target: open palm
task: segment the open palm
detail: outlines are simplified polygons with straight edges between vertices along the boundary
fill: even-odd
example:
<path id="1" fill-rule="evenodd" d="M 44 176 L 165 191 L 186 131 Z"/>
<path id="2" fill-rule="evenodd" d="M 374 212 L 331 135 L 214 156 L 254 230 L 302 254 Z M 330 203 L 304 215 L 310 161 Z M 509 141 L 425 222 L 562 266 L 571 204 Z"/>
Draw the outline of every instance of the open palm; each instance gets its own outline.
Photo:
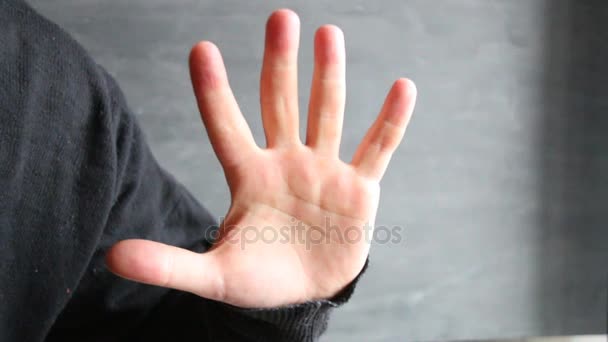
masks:
<path id="1" fill-rule="evenodd" d="M 297 54 L 299 42 L 299 21 L 295 13 L 281 9 L 272 14 L 267 23 L 265 52 L 261 80 L 261 107 L 267 145 L 263 150 L 257 146 L 232 94 L 219 51 L 211 42 L 201 42 L 193 48 L 190 58 L 191 76 L 201 115 L 214 149 L 224 169 L 232 197 L 230 209 L 221 225 L 219 238 L 210 251 L 200 254 L 150 241 L 140 240 L 123 240 L 109 251 L 108 264 L 114 272 L 129 279 L 191 292 L 200 296 L 243 307 L 270 307 L 332 297 L 356 277 L 364 265 L 370 246 L 369 227 L 373 227 L 379 199 L 379 182 L 395 149 L 401 140 L 414 106 L 416 92 L 412 82 L 401 78 L 395 82 L 378 117 L 363 140 L 350 164 L 342 162 L 338 156 L 345 100 L 345 63 L 344 40 L 340 30 L 333 26 L 322 26 L 315 35 L 315 65 L 309 106 L 306 142 L 302 144 L 298 132 Z"/>

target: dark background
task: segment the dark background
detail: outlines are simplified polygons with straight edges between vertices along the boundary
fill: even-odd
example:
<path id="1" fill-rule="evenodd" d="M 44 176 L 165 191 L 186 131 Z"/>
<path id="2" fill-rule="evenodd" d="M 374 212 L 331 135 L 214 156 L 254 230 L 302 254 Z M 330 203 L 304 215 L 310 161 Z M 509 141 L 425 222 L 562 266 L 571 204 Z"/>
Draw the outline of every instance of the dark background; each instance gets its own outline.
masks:
<path id="1" fill-rule="evenodd" d="M 259 143 L 264 142 L 258 106 L 258 81 L 265 19 L 273 9 L 286 6 L 299 12 L 303 26 L 302 33 L 300 94 L 306 105 L 311 76 L 312 38 L 315 27 L 329 22 L 343 27 L 347 41 L 348 96 L 342 155 L 347 161 L 375 116 L 392 81 L 402 75 L 416 80 L 419 91 L 418 106 L 403 145 L 398 151 L 384 180 L 378 225 L 403 227 L 401 243 L 373 246 L 370 267 L 351 302 L 336 312 L 325 341 L 381 341 L 511 337 L 515 336 L 601 333 L 605 331 L 608 269 L 608 123 L 605 79 L 608 73 L 608 6 L 605 1 L 497 0 L 326 1 L 92 0 L 35 0 L 31 4 L 71 33 L 119 80 L 161 164 L 176 175 L 207 206 L 220 217 L 227 209 L 229 198 L 223 175 L 200 123 L 190 87 L 186 62 L 189 49 L 198 39 L 214 40 L 223 52 L 235 92 Z"/>

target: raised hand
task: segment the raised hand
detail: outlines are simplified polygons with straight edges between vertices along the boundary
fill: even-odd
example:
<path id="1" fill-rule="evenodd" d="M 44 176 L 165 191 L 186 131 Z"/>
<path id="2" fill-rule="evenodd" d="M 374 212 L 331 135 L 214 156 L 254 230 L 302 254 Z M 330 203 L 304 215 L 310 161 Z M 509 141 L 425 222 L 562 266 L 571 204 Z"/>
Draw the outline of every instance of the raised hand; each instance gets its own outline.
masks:
<path id="1" fill-rule="evenodd" d="M 297 56 L 299 41 L 299 20 L 296 14 L 288 10 L 280 10 L 273 13 L 267 22 L 265 50 L 261 79 L 261 109 L 267 145 L 265 149 L 257 146 L 231 91 L 219 50 L 211 42 L 201 42 L 193 48 L 190 58 L 191 77 L 200 112 L 211 142 L 225 173 L 231 194 L 231 206 L 220 228 L 220 237 L 211 250 L 202 254 L 146 240 L 127 240 L 119 242 L 107 253 L 108 266 L 117 274 L 136 281 L 190 292 L 200 296 L 242 307 L 272 307 L 332 297 L 352 281 L 362 269 L 369 251 L 370 243 L 365 227 L 373 227 L 379 199 L 379 182 L 384 173 L 392 154 L 400 142 L 414 107 L 416 91 L 412 81 L 400 79 L 394 83 L 376 120 L 361 143 L 350 163 L 342 162 L 338 156 L 345 102 L 345 59 L 343 33 L 336 26 L 324 26 L 318 29 L 315 38 L 315 60 L 305 144 L 300 141 L 298 130 Z"/>

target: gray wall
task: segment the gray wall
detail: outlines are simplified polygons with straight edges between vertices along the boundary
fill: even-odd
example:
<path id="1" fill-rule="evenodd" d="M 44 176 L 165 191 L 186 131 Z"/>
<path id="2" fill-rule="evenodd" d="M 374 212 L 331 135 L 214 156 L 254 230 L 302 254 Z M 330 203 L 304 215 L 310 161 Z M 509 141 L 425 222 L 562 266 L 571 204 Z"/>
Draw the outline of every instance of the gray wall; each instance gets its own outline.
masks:
<path id="1" fill-rule="evenodd" d="M 276 7 L 290 7 L 300 14 L 302 23 L 301 86 L 302 103 L 307 104 L 314 28 L 327 22 L 342 26 L 347 40 L 348 100 L 342 156 L 348 160 L 376 113 L 392 80 L 405 75 L 417 81 L 420 98 L 404 144 L 398 151 L 384 180 L 378 224 L 404 226 L 404 241 L 399 244 L 373 246 L 370 267 L 351 302 L 335 313 L 325 341 L 380 341 L 479 338 L 603 332 L 606 322 L 608 239 L 606 211 L 608 204 L 608 119 L 605 114 L 608 98 L 602 89 L 608 72 L 607 7 L 602 1 L 480 0 L 295 1 L 143 0 L 115 1 L 89 0 L 30 1 L 40 11 L 67 29 L 118 79 L 143 126 L 159 161 L 220 217 L 230 203 L 223 175 L 199 121 L 189 83 L 186 60 L 190 46 L 201 38 L 215 41 L 223 52 L 236 95 L 259 142 L 264 142 L 258 108 L 258 79 L 265 17 Z"/>

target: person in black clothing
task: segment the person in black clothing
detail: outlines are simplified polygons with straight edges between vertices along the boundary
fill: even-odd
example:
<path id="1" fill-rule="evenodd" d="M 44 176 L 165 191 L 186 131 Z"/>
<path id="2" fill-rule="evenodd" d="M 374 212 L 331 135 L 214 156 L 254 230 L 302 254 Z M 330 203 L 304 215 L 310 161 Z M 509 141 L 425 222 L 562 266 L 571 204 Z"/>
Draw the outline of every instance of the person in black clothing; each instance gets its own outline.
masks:
<path id="1" fill-rule="evenodd" d="M 0 1 L 0 301 L 0 341 L 314 341 L 324 332 L 330 310 L 348 300 L 367 261 L 369 240 L 345 238 L 348 232 L 361 236 L 366 226 L 373 226 L 379 198 L 379 183 L 392 154 L 401 139 L 414 106 L 416 90 L 411 80 L 396 80 L 379 115 L 349 164 L 338 159 L 345 94 L 344 42 L 341 31 L 333 26 L 322 26 L 315 36 L 315 65 L 305 144 L 299 140 L 296 60 L 299 36 L 299 18 L 289 10 L 275 11 L 268 20 L 261 83 L 261 104 L 267 147 L 257 147 L 230 90 L 220 54 L 211 42 L 196 43 L 190 55 L 191 79 L 203 121 L 228 182 L 232 198 L 230 210 L 220 224 L 180 184 L 157 164 L 116 82 L 75 41 L 20 0 Z M 312 233 L 325 237 L 310 244 Z"/>

